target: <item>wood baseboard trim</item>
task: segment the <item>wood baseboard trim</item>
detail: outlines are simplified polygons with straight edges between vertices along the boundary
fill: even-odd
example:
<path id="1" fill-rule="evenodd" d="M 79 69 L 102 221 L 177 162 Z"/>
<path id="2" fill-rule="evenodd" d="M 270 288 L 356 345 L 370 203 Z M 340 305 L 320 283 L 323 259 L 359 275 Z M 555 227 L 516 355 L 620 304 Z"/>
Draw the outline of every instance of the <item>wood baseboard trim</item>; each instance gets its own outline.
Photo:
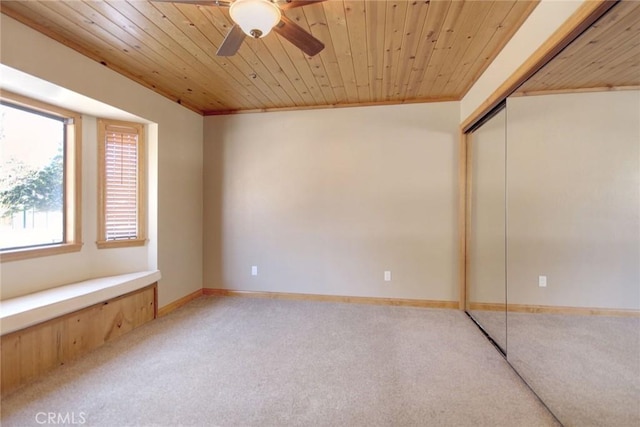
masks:
<path id="1" fill-rule="evenodd" d="M 292 293 L 253 291 L 244 291 L 224 289 L 204 288 L 202 294 L 210 296 L 224 296 L 245 297 L 288 300 L 297 300 L 327 302 L 353 303 L 360 304 L 401 306 L 431 308 L 458 309 L 458 301 L 423 300 L 391 298 L 367 297 L 310 294 Z"/>
<path id="2" fill-rule="evenodd" d="M 542 305 L 510 304 L 506 307 L 508 312 L 538 314 L 562 314 L 571 315 L 594 316 L 627 317 L 640 317 L 640 310 L 628 309 L 618 309 L 591 307 L 550 306 Z M 472 302 L 468 304 L 468 310 L 487 311 L 504 311 L 506 305 L 497 303 L 478 303 Z"/>
<path id="3" fill-rule="evenodd" d="M 203 290 L 201 289 L 192 293 L 170 303 L 166 305 L 159 309 L 158 308 L 157 317 L 161 317 L 166 315 L 188 303 L 195 299 L 200 298 L 203 294 Z"/>
<path id="4" fill-rule="evenodd" d="M 494 303 L 467 302 L 467 310 L 472 311 L 503 311 L 506 309 L 505 304 Z"/>

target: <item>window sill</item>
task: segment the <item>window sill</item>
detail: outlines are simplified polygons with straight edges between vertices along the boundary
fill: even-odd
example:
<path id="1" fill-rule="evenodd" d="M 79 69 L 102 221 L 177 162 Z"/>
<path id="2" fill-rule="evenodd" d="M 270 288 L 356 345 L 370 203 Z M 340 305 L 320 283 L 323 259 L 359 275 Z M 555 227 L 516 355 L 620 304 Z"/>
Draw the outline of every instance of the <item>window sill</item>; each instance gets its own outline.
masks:
<path id="1" fill-rule="evenodd" d="M 127 247 L 145 246 L 147 239 L 130 239 L 126 240 L 101 241 L 96 242 L 98 249 L 120 248 Z"/>
<path id="2" fill-rule="evenodd" d="M 82 243 L 69 243 L 65 244 L 54 245 L 43 247 L 33 248 L 17 249 L 4 252 L 0 252 L 0 263 L 23 260 L 40 257 L 76 252 L 80 251 L 82 247 Z"/>

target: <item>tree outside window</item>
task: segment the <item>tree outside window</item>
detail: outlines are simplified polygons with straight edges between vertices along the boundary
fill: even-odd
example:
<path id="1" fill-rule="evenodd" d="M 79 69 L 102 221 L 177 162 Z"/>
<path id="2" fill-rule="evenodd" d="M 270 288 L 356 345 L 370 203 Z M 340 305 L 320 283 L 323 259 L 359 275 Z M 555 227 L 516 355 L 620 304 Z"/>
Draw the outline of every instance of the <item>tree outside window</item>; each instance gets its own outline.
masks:
<path id="1" fill-rule="evenodd" d="M 21 107 L 3 103 L 0 108 L 0 249 L 7 249 L 64 243 L 64 150 L 65 128 L 64 120 Z"/>

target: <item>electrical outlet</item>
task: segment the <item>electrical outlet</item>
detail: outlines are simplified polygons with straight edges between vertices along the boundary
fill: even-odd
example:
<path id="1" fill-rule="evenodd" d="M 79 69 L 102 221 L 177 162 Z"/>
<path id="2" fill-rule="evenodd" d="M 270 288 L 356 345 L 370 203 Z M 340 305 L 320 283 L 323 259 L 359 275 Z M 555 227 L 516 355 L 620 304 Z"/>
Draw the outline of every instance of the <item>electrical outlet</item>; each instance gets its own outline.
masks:
<path id="1" fill-rule="evenodd" d="M 258 274 L 258 267 L 256 266 L 252 266 L 251 269 L 251 275 L 253 276 L 257 276 Z"/>
<path id="2" fill-rule="evenodd" d="M 547 287 L 547 276 L 539 276 L 539 282 L 538 280 L 539 287 Z"/>
<path id="3" fill-rule="evenodd" d="M 391 281 L 391 271 L 384 271 L 384 281 L 388 281 L 387 282 Z"/>

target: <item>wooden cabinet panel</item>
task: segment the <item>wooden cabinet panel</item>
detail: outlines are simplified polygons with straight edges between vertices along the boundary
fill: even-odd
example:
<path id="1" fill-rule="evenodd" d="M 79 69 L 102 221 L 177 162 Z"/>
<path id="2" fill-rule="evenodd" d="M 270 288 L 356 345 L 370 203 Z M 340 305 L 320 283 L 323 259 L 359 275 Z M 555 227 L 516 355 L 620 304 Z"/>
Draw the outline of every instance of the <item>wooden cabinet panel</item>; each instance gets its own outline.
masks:
<path id="1" fill-rule="evenodd" d="M 118 337 L 155 318 L 156 314 L 156 299 L 157 283 L 127 294 L 27 328 L 2 336 L 1 341 L 1 391 L 3 396 L 40 375 L 91 351 L 109 341 Z"/>

